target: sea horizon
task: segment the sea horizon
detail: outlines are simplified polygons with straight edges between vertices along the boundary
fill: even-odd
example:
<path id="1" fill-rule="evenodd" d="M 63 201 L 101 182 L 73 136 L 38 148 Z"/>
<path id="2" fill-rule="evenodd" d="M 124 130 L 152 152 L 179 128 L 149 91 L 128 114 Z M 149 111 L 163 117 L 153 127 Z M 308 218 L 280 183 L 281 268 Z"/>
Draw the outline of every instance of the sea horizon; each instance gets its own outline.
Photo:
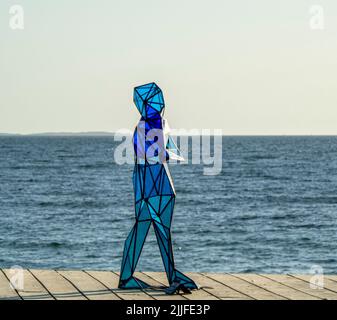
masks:
<path id="1" fill-rule="evenodd" d="M 34 136 L 103 136 L 126 135 L 130 135 L 132 131 L 130 129 L 129 133 L 126 131 L 121 133 L 118 129 L 115 131 L 83 131 L 73 132 L 69 131 L 61 132 L 63 131 L 49 132 L 23 133 L 14 133 L 0 132 L 0 136 L 29 136 L 27 137 Z M 225 133 L 220 136 L 227 137 L 336 137 L 337 133 L 335 134 L 276 134 L 234 134 L 236 133 L 231 134 Z M 185 136 L 194 136 L 195 134 L 182 135 Z"/>

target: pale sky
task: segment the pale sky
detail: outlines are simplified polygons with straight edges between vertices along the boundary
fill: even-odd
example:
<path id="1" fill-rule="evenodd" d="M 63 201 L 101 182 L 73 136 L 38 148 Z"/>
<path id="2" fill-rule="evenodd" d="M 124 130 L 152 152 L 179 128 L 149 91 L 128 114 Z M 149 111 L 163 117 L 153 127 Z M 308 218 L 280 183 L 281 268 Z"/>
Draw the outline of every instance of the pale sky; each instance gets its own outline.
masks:
<path id="1" fill-rule="evenodd" d="M 223 134 L 261 135 L 276 134 L 337 134 L 337 0 L 208 0 L 54 0 L 0 0 L 0 132 L 14 133 L 108 131 L 134 127 L 139 115 L 132 101 L 133 87 L 154 81 L 162 88 L 166 103 L 166 115 L 172 128 L 223 128 Z M 25 30 L 12 30 L 9 26 L 9 7 L 14 4 L 23 5 Z M 311 5 L 321 5 L 324 10 L 325 29 L 313 30 L 310 26 L 311 18 L 310 9 Z"/>

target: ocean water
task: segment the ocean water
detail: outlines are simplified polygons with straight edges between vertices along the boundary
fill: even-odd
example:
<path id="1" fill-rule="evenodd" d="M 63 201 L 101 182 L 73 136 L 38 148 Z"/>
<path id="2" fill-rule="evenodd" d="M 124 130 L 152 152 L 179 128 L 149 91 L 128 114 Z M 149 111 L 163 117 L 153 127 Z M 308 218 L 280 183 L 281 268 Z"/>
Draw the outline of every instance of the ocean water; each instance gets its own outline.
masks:
<path id="1" fill-rule="evenodd" d="M 177 198 L 172 228 L 176 263 L 178 269 L 185 271 L 250 272 L 278 273 L 282 272 L 309 272 L 313 265 L 319 265 L 327 273 L 337 273 L 337 137 L 223 137 L 223 168 L 221 174 L 214 176 L 204 176 L 202 165 L 172 165 L 171 170 L 177 193 Z M 111 137 L 76 137 L 8 136 L 0 138 L 0 267 L 21 266 L 25 268 L 96 269 L 106 269 L 119 270 L 124 241 L 134 222 L 132 179 L 133 165 L 118 165 L 114 163 L 112 150 L 116 144 Z M 138 265 L 140 270 L 164 270 L 154 235 L 151 230 Z"/>

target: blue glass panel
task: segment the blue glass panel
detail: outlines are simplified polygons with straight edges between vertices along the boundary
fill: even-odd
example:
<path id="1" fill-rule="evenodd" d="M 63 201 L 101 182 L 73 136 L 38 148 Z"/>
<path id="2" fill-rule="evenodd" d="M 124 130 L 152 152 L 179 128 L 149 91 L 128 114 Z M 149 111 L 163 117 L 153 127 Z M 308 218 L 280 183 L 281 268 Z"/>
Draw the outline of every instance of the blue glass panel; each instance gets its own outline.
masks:
<path id="1" fill-rule="evenodd" d="M 152 207 L 158 215 L 159 211 L 160 201 L 160 197 L 158 196 L 154 196 L 156 197 L 152 197 L 148 199 L 148 200 Z"/>

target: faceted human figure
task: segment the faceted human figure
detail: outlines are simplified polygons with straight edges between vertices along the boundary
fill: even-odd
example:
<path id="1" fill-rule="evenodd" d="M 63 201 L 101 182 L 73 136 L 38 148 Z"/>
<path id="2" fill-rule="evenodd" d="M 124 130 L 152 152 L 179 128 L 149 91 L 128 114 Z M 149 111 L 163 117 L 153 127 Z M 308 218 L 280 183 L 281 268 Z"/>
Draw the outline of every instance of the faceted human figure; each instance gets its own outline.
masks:
<path id="1" fill-rule="evenodd" d="M 168 167 L 167 162 L 170 159 L 183 160 L 172 138 L 168 136 L 168 125 L 163 116 L 165 106 L 162 91 L 154 82 L 134 88 L 134 103 L 142 116 L 134 132 L 133 139 L 135 158 L 135 164 L 133 176 L 133 181 L 135 201 L 135 215 L 136 221 L 125 242 L 119 282 L 119 288 L 147 288 L 147 284 L 133 276 L 149 229 L 152 223 L 154 229 L 167 277 L 170 287 L 166 289 L 166 293 L 171 294 L 181 289 L 185 292 L 198 287 L 193 280 L 177 270 L 174 263 L 171 234 L 170 230 L 175 201 L 175 191 Z"/>

